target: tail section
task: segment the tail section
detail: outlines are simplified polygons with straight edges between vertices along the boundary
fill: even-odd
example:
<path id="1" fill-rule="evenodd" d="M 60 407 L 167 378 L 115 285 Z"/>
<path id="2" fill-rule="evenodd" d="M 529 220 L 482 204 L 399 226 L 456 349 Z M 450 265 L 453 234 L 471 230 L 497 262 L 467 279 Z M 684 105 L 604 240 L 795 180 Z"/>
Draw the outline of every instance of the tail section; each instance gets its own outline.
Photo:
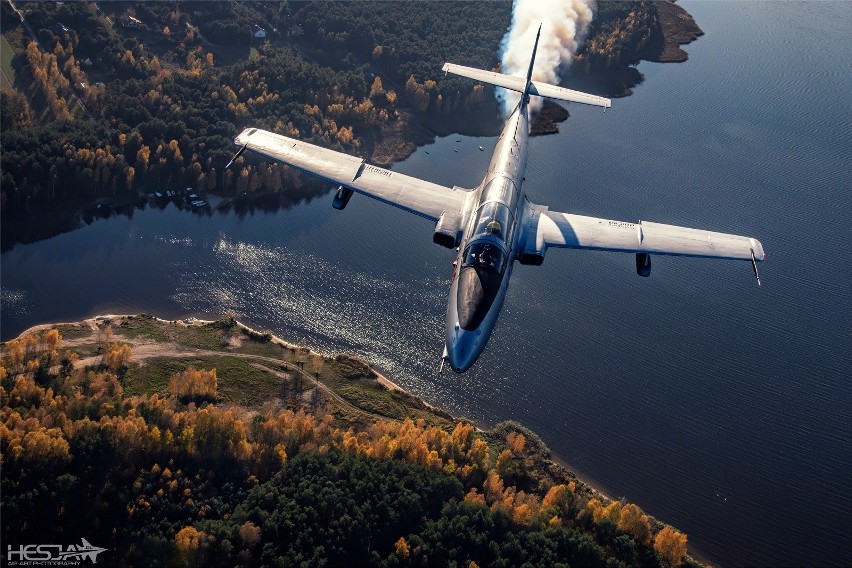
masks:
<path id="1" fill-rule="evenodd" d="M 527 75 L 526 80 L 526 85 L 524 95 L 526 95 L 529 90 L 530 86 L 532 82 L 532 77 L 537 49 L 538 43 L 540 38 L 541 30 L 541 24 L 540 25 L 536 37 L 529 66 Z"/>
<path id="2" fill-rule="evenodd" d="M 566 101 L 598 106 L 606 108 L 612 107 L 610 99 L 564 88 L 542 82 L 532 81 L 532 75 L 536 53 L 541 31 L 541 25 L 537 34 L 527 75 L 526 80 L 522 78 L 474 68 L 449 63 L 445 63 L 442 71 L 472 79 L 522 93 L 524 97 L 528 94 Z"/>

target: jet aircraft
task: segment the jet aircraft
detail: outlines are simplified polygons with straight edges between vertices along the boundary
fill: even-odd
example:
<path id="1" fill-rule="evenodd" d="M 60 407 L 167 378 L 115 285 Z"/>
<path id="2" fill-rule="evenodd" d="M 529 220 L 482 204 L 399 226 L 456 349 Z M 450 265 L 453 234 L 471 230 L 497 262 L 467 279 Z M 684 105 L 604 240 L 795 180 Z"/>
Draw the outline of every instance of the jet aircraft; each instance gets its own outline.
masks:
<path id="1" fill-rule="evenodd" d="M 526 78 L 445 63 L 443 71 L 521 93 L 520 100 L 505 123 L 483 181 L 476 188 L 446 187 L 369 164 L 362 159 L 256 128 L 247 128 L 234 139 L 240 148 L 227 168 L 247 149 L 339 185 L 332 207 L 343 210 L 355 191 L 435 222 L 433 242 L 456 251 L 445 322 L 445 345 L 439 369 L 447 362 L 457 374 L 468 370 L 480 356 L 497 322 L 515 261 L 527 265 L 542 265 L 547 249 L 560 247 L 634 253 L 637 273 L 645 278 L 651 273 L 651 254 L 674 255 L 749 260 L 760 285 L 756 262 L 766 258 L 761 243 L 754 238 L 643 221 L 632 223 L 558 212 L 530 201 L 522 190 L 527 156 L 530 118 L 530 95 L 609 108 L 610 99 L 531 80 L 540 31 L 539 27 Z"/>
<path id="2" fill-rule="evenodd" d="M 81 538 L 82 544 L 77 546 L 73 545 L 69 545 L 68 550 L 59 554 L 59 561 L 87 560 L 87 559 L 92 561 L 92 563 L 97 563 L 97 555 L 107 550 L 106 548 L 102 548 L 91 545 L 85 538 Z"/>

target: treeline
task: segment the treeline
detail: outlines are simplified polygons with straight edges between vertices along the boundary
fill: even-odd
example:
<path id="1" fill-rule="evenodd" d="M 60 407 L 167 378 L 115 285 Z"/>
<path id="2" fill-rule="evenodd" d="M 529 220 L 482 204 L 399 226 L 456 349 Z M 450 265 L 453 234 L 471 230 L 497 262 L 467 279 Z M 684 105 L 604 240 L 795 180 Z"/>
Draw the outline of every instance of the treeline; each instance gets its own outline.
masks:
<path id="1" fill-rule="evenodd" d="M 406 102 L 420 112 L 434 112 L 449 113 L 488 101 L 493 102 L 489 92 L 486 98 L 482 85 L 475 85 L 469 80 L 441 73 L 442 64 L 448 61 L 491 70 L 499 65 L 499 45 L 511 21 L 511 3 L 482 1 L 464 2 L 431 2 L 405 1 L 360 3 L 344 2 L 311 2 L 294 11 L 294 20 L 299 22 L 312 44 L 317 46 L 317 57 L 340 60 L 340 53 L 346 54 L 341 60 L 353 67 L 367 64 L 379 71 L 386 81 L 405 94 Z"/>
<path id="2" fill-rule="evenodd" d="M 240 159 L 234 169 L 222 171 L 234 151 L 232 139 L 243 127 L 253 125 L 351 153 L 369 155 L 386 129 L 397 129 L 401 112 L 448 114 L 494 103 L 490 88 L 440 72 L 444 60 L 484 68 L 498 68 L 498 46 L 511 18 L 509 2 L 319 2 L 282 4 L 266 2 L 18 2 L 39 42 L 31 41 L 20 25 L 16 36 L 15 87 L 0 89 L 0 143 L 3 149 L 0 188 L 4 248 L 26 231 L 15 230 L 25 221 L 60 212 L 66 216 L 95 203 L 132 204 L 143 194 L 188 187 L 232 196 L 259 191 L 275 192 L 300 186 L 298 174 L 279 164 Z M 578 68 L 594 69 L 633 61 L 655 21 L 653 2 L 600 3 L 588 43 L 578 56 Z M 268 40 L 254 40 L 250 32 L 254 24 L 266 27 Z M 4 29 L 14 28 L 16 17 L 4 3 Z M 139 30 L 124 27 L 128 15 L 142 22 Z"/>
<path id="3" fill-rule="evenodd" d="M 656 3 L 651 0 L 639 0 L 635 1 L 609 1 L 597 3 L 595 17 L 591 23 L 586 40 L 578 51 L 572 68 L 576 71 L 599 71 L 632 65 L 638 62 L 644 53 L 654 41 L 660 41 L 658 17 Z"/>
<path id="4" fill-rule="evenodd" d="M 418 421 L 379 421 L 359 430 L 337 424 L 329 413 L 308 413 L 303 409 L 271 411 L 219 405 L 215 369 L 185 371 L 172 376 L 167 393 L 126 397 L 122 385 L 131 350 L 104 330 L 95 363 L 84 368 L 75 352 L 62 347 L 60 334 L 54 329 L 5 344 L 0 367 L 0 445 L 3 461 L 3 539 L 11 545 L 86 540 L 107 549 L 111 565 L 250 565 L 328 564 L 509 566 L 513 565 L 652 566 L 680 565 L 686 553 L 686 536 L 668 527 L 661 530 L 636 505 L 585 498 L 573 483 L 557 483 L 533 474 L 536 464 L 524 434 L 513 430 L 491 445 L 463 421 L 447 430 Z"/>
<path id="5" fill-rule="evenodd" d="M 201 190 L 240 193 L 263 188 L 272 192 L 298 183 L 295 174 L 284 166 L 242 162 L 234 171 L 221 171 L 233 153 L 232 141 L 241 126 L 251 124 L 351 152 L 359 152 L 359 136 L 367 135 L 396 116 L 396 94 L 382 88 L 380 78 L 367 79 L 363 70 L 335 70 L 308 61 L 290 48 L 263 44 L 253 51 L 254 55 L 227 66 L 217 66 L 213 54 L 202 47 L 200 38 L 163 30 L 147 33 L 157 41 L 159 56 L 135 36 L 122 36 L 129 31 L 106 26 L 90 3 L 51 5 L 39 3 L 27 7 L 27 15 L 36 26 L 61 21 L 89 27 L 56 35 L 44 28 L 42 47 L 30 41 L 16 61 L 22 75 L 34 78 L 35 87 L 19 87 L 31 101 L 8 90 L 2 92 L 3 154 L 2 206 L 4 216 L 16 216 L 80 201 L 78 197 L 114 199 L 169 188 L 195 187 Z M 152 7 L 157 11 L 171 7 L 168 18 L 182 22 L 176 11 L 188 8 L 195 14 L 234 4 L 213 3 L 199 5 L 178 3 Z M 88 75 L 107 80 L 92 82 Z M 75 103 L 75 91 L 83 109 Z"/>

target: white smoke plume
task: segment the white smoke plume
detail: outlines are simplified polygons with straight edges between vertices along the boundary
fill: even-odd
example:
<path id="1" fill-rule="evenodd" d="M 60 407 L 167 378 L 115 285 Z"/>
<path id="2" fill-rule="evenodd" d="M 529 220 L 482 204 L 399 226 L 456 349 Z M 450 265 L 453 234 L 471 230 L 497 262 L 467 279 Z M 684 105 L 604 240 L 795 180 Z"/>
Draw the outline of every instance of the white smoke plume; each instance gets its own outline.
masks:
<path id="1" fill-rule="evenodd" d="M 593 16 L 595 0 L 514 0 L 512 24 L 501 44 L 502 56 L 502 73 L 526 78 L 537 31 L 540 23 L 542 27 L 532 79 L 553 84 L 559 84 L 559 71 L 568 67 L 571 63 L 578 47 L 584 38 Z M 495 91 L 503 106 L 504 115 L 508 116 L 517 104 L 521 94 L 499 88 Z M 531 112 L 540 109 L 542 102 L 540 97 L 532 97 L 530 104 Z"/>

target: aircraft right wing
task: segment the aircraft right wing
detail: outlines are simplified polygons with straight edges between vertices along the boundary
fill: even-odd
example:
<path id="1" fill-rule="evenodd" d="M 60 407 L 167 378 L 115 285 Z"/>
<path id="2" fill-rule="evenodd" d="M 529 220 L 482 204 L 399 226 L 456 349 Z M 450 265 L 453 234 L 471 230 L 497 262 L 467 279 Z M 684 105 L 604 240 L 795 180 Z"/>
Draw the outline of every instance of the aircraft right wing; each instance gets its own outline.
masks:
<path id="1" fill-rule="evenodd" d="M 612 251 L 763 261 L 765 257 L 763 246 L 756 238 L 643 221 L 636 223 L 603 219 L 550 211 L 545 206 L 533 205 L 525 227 L 525 248 L 528 252 L 542 256 L 547 247 L 556 247 Z"/>
<path id="2" fill-rule="evenodd" d="M 240 133 L 234 143 L 242 147 L 234 160 L 246 149 L 264 155 L 288 165 L 420 216 L 436 221 L 446 212 L 456 214 L 462 211 L 468 192 L 462 188 L 441 186 L 424 180 L 368 164 L 362 159 L 257 128 L 249 128 Z"/>

